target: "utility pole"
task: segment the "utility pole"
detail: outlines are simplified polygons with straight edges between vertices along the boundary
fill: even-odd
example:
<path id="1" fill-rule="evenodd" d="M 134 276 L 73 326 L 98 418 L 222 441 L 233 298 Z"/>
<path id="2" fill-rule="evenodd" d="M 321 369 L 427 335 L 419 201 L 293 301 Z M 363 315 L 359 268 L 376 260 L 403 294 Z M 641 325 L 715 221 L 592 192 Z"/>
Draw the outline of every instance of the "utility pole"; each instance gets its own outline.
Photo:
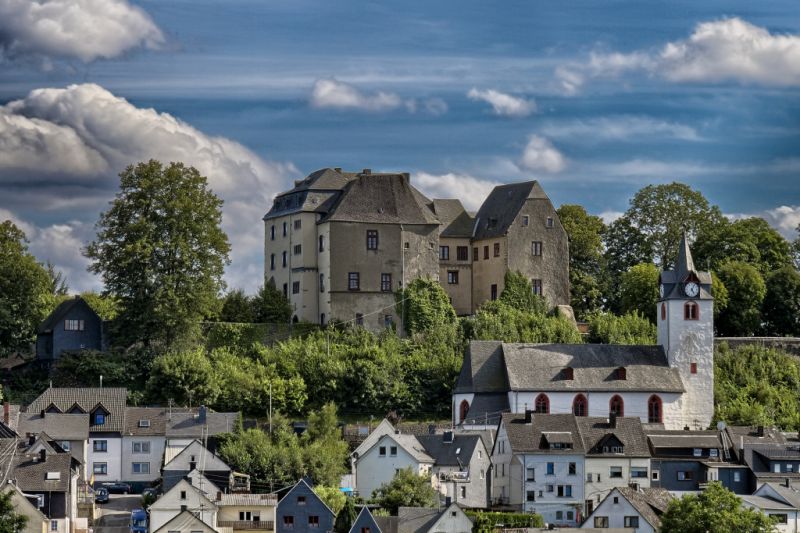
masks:
<path id="1" fill-rule="evenodd" d="M 272 383 L 270 380 L 269 389 L 269 430 L 271 436 L 272 434 L 272 425 L 273 427 L 272 418 Z"/>

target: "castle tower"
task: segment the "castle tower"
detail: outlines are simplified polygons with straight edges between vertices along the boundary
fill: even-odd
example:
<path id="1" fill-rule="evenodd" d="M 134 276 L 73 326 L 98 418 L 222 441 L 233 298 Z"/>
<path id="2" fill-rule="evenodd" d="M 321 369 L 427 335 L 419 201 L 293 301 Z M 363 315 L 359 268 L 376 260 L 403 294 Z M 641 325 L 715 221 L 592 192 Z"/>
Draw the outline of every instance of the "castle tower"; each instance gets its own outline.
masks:
<path id="1" fill-rule="evenodd" d="M 688 426 L 692 429 L 708 429 L 714 412 L 713 313 L 712 279 L 709 272 L 696 271 L 685 235 L 681 239 L 675 270 L 662 272 L 660 276 L 660 298 L 657 304 L 657 328 L 658 342 L 664 349 L 670 366 L 678 370 L 685 388 L 681 403 L 682 426 Z"/>

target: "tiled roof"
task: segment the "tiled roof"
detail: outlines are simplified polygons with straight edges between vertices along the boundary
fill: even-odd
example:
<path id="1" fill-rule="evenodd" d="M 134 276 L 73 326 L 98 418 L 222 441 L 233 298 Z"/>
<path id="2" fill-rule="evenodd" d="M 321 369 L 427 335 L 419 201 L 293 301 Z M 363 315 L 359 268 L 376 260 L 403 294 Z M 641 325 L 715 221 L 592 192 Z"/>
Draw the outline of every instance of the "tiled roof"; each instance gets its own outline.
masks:
<path id="1" fill-rule="evenodd" d="M 63 316 L 76 306 L 83 306 L 96 316 L 99 322 L 100 319 L 96 312 L 79 296 L 75 296 L 74 298 L 67 299 L 57 306 L 55 310 L 40 324 L 37 331 L 41 334 L 51 331 L 59 324 Z"/>
<path id="2" fill-rule="evenodd" d="M 550 200 L 536 180 L 528 182 L 508 184 L 495 187 L 483 203 L 475 217 L 475 238 L 479 240 L 498 237 L 504 235 L 524 205 L 527 199 L 537 199 Z"/>
<path id="3" fill-rule="evenodd" d="M 571 414 L 539 414 L 533 413 L 531 424 L 525 423 L 525 415 L 511 414 L 503 414 L 502 423 L 506 430 L 513 453 L 553 453 L 564 454 L 579 453 L 583 454 L 585 450 L 579 431 L 575 416 Z M 542 438 L 544 433 L 569 433 L 569 440 L 572 444 L 572 449 L 549 449 L 543 446 Z M 562 434 L 558 440 L 562 443 L 565 439 Z"/>
<path id="4" fill-rule="evenodd" d="M 606 418 L 596 417 L 576 417 L 576 421 L 584 447 L 590 456 L 598 456 L 607 455 L 611 456 L 646 457 L 650 456 L 650 452 L 640 419 L 636 417 L 617 417 L 613 429 Z M 616 437 L 623 445 L 623 454 L 604 453 L 602 448 L 597 445 L 610 435 Z"/>
<path id="5" fill-rule="evenodd" d="M 90 425 L 90 431 L 109 432 L 122 432 L 124 428 L 124 419 L 127 396 L 127 388 L 48 388 L 25 409 L 27 413 L 39 413 L 53 405 L 66 414 L 76 403 L 85 413 L 92 413 L 98 405 L 102 406 L 109 414 L 104 425 Z"/>
<path id="6" fill-rule="evenodd" d="M 408 507 L 400 507 L 398 510 L 398 533 L 415 532 L 427 532 L 435 523 L 447 510 L 440 510 L 436 508 Z"/>
<path id="7" fill-rule="evenodd" d="M 177 413 L 173 412 L 171 416 L 166 423 L 166 436 L 173 438 L 199 438 L 203 436 L 212 436 L 224 433 L 232 432 L 235 428 L 239 413 L 220 413 L 207 410 L 205 424 L 201 421 L 199 416 L 195 413 Z"/>
<path id="8" fill-rule="evenodd" d="M 456 385 L 455 392 L 465 392 L 486 393 L 490 392 L 505 393 L 510 389 L 506 378 L 505 365 L 503 358 L 503 343 L 496 341 L 480 341 L 472 340 L 466 350 L 458 380 Z"/>
<path id="9" fill-rule="evenodd" d="M 713 448 L 722 449 L 723 445 L 720 439 L 719 432 L 713 431 L 695 431 L 673 430 L 664 430 L 660 431 L 648 431 L 647 437 L 654 448 Z"/>
<path id="10" fill-rule="evenodd" d="M 665 512 L 669 503 L 673 498 L 669 491 L 659 488 L 641 488 L 637 490 L 629 487 L 620 487 L 616 489 L 625 497 L 644 519 L 656 529 L 660 528 L 660 515 Z"/>
<path id="11" fill-rule="evenodd" d="M 454 199 L 434 199 L 432 203 L 433 210 L 442 225 L 440 233 L 440 237 L 460 237 L 471 238 L 474 227 L 474 219 L 464 208 L 460 200 Z"/>
<path id="12" fill-rule="evenodd" d="M 476 447 L 481 441 L 481 436 L 477 434 L 466 434 L 462 433 L 453 435 L 453 442 L 445 442 L 443 434 L 433 435 L 425 435 L 417 436 L 418 441 L 421 443 L 428 455 L 434 459 L 434 466 L 462 466 L 466 467 L 469 463 Z"/>
<path id="13" fill-rule="evenodd" d="M 19 421 L 19 432 L 22 437 L 28 434 L 36 434 L 45 433 L 55 440 L 84 440 L 88 439 L 89 433 L 89 414 L 76 414 L 46 413 L 43 418 L 39 412 L 27 412 L 21 414 Z"/>
<path id="14" fill-rule="evenodd" d="M 217 505 L 222 506 L 276 506 L 278 502 L 277 494 L 233 494 L 222 494 L 222 499 L 217 501 Z"/>
<path id="15" fill-rule="evenodd" d="M 167 412 L 166 408 L 127 407 L 125 411 L 125 424 L 124 435 L 135 435 L 146 436 L 150 435 L 157 436 L 163 436 L 166 434 Z M 148 421 L 141 424 L 140 421 Z"/>
<path id="16" fill-rule="evenodd" d="M 71 454 L 46 454 L 46 461 L 41 461 L 39 454 L 16 456 L 14 460 L 12 478 L 16 480 L 17 485 L 25 492 L 65 492 L 69 489 L 71 470 Z M 48 472 L 59 472 L 59 479 L 50 481 L 46 479 Z"/>

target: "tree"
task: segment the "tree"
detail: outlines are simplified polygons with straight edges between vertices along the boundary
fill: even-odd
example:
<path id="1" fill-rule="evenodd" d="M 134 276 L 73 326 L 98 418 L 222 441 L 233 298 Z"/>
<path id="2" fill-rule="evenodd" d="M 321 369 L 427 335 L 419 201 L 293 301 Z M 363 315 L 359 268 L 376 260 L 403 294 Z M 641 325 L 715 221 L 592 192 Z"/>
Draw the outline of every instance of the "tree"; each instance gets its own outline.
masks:
<path id="1" fill-rule="evenodd" d="M 57 270 L 55 266 L 48 261 L 46 266 L 51 282 L 51 290 L 54 296 L 64 296 L 68 295 L 69 287 L 63 272 Z"/>
<path id="2" fill-rule="evenodd" d="M 403 311 L 403 319 L 406 332 L 410 334 L 429 331 L 447 325 L 452 326 L 456 324 L 456 314 L 447 294 L 439 283 L 429 278 L 417 278 L 398 292 L 397 299 Z"/>
<path id="3" fill-rule="evenodd" d="M 729 295 L 726 287 L 716 273 L 711 272 L 712 282 L 712 295 L 714 299 L 713 305 L 715 322 L 717 321 L 720 315 L 729 305 Z"/>
<path id="4" fill-rule="evenodd" d="M 333 511 L 334 515 L 339 515 L 340 511 L 345 507 L 346 502 L 348 499 L 347 497 L 338 486 L 333 486 L 315 485 L 313 490 L 318 497 Z"/>
<path id="5" fill-rule="evenodd" d="M 504 304 L 512 308 L 529 313 L 544 314 L 547 312 L 547 302 L 543 297 L 534 293 L 531 282 L 520 272 L 507 271 L 504 276 L 504 287 L 499 299 Z"/>
<path id="6" fill-rule="evenodd" d="M 713 271 L 729 261 L 741 261 L 756 267 L 763 276 L 772 271 L 792 264 L 791 244 L 762 218 L 751 217 L 733 221 L 723 219 L 700 234 L 693 246 L 693 254 L 697 265 Z"/>
<path id="7" fill-rule="evenodd" d="M 260 287 L 252 302 L 255 322 L 265 323 L 284 324 L 289 322 L 292 315 L 292 308 L 286 296 L 280 291 L 275 286 L 274 280 L 270 279 L 264 286 Z"/>
<path id="8" fill-rule="evenodd" d="M 764 533 L 776 531 L 772 521 L 766 514 L 742 506 L 740 498 L 717 482 L 711 482 L 706 490 L 698 494 L 689 494 L 670 502 L 666 511 L 661 517 L 661 533 L 725 533 L 734 531 L 738 533 Z"/>
<path id="9" fill-rule="evenodd" d="M 222 278 L 230 249 L 227 237 L 220 227 L 222 202 L 208 187 L 207 179 L 194 168 L 176 162 L 164 167 L 158 160 L 127 167 L 120 175 L 120 189 L 107 212 L 102 213 L 97 224 L 97 238 L 85 249 L 85 254 L 92 262 L 89 270 L 101 275 L 107 291 L 118 296 L 123 306 L 115 338 L 130 342 L 140 341 L 172 344 L 196 334 L 201 319 L 217 314 L 219 304 L 217 296 L 224 286 Z"/>
<path id="10" fill-rule="evenodd" d="M 765 331 L 769 334 L 782 336 L 787 335 L 795 336 L 800 335 L 800 273 L 792 266 L 786 266 L 771 273 L 766 280 L 766 292 L 762 307 Z"/>
<path id="11" fill-rule="evenodd" d="M 562 205 L 557 211 L 559 218 L 569 237 L 570 251 L 570 265 L 571 304 L 578 318 L 585 318 L 590 312 L 601 309 L 603 303 L 603 286 L 601 279 L 605 266 L 603 238 L 607 230 L 606 225 L 600 217 L 588 214 L 581 205 Z"/>
<path id="12" fill-rule="evenodd" d="M 756 268 L 743 262 L 734 261 L 722 265 L 717 273 L 728 292 L 729 301 L 726 309 L 720 312 L 716 327 L 722 335 L 733 336 L 752 336 L 761 327 L 761 305 L 766 294 L 766 286 L 763 278 Z"/>
<path id="13" fill-rule="evenodd" d="M 438 495 L 431 485 L 429 478 L 424 475 L 416 475 L 410 467 L 399 471 L 390 482 L 382 484 L 372 495 L 373 501 L 396 516 L 399 507 L 435 507 L 438 503 Z"/>
<path id="14" fill-rule="evenodd" d="M 342 438 L 341 432 L 338 426 L 337 411 L 335 404 L 330 401 L 318 411 L 310 414 L 308 431 L 303 436 L 306 471 L 317 484 L 338 487 L 341 477 L 344 473 L 349 451 L 347 444 Z"/>
<path id="15" fill-rule="evenodd" d="M 353 498 L 347 497 L 343 507 L 337 515 L 334 525 L 334 531 L 337 533 L 349 533 L 350 530 L 358 515 L 358 513 L 353 502 Z"/>
<path id="16" fill-rule="evenodd" d="M 83 292 L 80 295 L 86 302 L 98 315 L 103 320 L 112 320 L 116 318 L 120 312 L 121 308 L 121 304 L 119 299 L 110 294 L 103 295 L 93 292 Z"/>
<path id="17" fill-rule="evenodd" d="M 28 520 L 27 516 L 17 513 L 12 501 L 12 489 L 0 492 L 0 533 L 21 533 L 25 531 Z"/>
<path id="18" fill-rule="evenodd" d="M 560 315 L 550 316 L 540 313 L 532 313 L 509 306 L 498 300 L 484 303 L 475 315 L 467 323 L 471 331 L 471 338 L 478 340 L 497 340 L 505 342 L 548 343 L 583 343 L 582 338 L 574 322 Z"/>
<path id="19" fill-rule="evenodd" d="M 211 363 L 201 347 L 190 350 L 169 352 L 156 358 L 151 369 L 151 376 L 147 385 L 151 397 L 166 400 L 171 398 L 180 404 L 197 405 L 212 405 L 220 392 Z"/>
<path id="20" fill-rule="evenodd" d="M 256 322 L 256 317 L 254 301 L 249 297 L 239 288 L 229 292 L 223 297 L 221 311 L 218 319 L 223 322 L 244 323 L 251 323 Z"/>
<path id="21" fill-rule="evenodd" d="M 11 352 L 17 350 L 26 351 L 34 339 L 37 327 L 46 317 L 54 302 L 52 280 L 46 269 L 28 252 L 27 240 L 23 231 L 18 228 L 11 221 L 7 220 L 0 224 L 0 352 Z"/>
<path id="22" fill-rule="evenodd" d="M 659 298 L 659 279 L 660 273 L 658 267 L 651 263 L 642 263 L 632 267 L 629 271 L 622 274 L 619 289 L 619 298 L 620 310 L 625 313 L 636 312 L 650 320 L 652 324 L 656 322 L 656 304 Z"/>

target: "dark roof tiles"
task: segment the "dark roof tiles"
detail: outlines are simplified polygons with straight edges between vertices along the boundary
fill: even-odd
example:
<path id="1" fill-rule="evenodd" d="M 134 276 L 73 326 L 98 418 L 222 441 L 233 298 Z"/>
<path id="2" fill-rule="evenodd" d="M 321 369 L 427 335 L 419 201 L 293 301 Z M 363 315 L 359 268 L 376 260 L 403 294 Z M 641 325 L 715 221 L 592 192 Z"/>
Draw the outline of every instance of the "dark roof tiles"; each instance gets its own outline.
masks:
<path id="1" fill-rule="evenodd" d="M 538 199 L 549 200 L 540 185 L 535 181 L 509 184 L 495 187 L 481 206 L 475 218 L 475 238 L 479 240 L 498 237 L 504 235 L 528 199 Z"/>
<path id="2" fill-rule="evenodd" d="M 66 413 L 76 405 L 86 413 L 92 413 L 99 405 L 108 412 L 105 423 L 101 425 L 90 425 L 90 431 L 107 432 L 122 432 L 124 425 L 125 410 L 127 398 L 127 388 L 48 388 L 26 408 L 26 413 L 39 413 L 46 410 L 52 405 L 58 408 L 61 412 Z"/>

